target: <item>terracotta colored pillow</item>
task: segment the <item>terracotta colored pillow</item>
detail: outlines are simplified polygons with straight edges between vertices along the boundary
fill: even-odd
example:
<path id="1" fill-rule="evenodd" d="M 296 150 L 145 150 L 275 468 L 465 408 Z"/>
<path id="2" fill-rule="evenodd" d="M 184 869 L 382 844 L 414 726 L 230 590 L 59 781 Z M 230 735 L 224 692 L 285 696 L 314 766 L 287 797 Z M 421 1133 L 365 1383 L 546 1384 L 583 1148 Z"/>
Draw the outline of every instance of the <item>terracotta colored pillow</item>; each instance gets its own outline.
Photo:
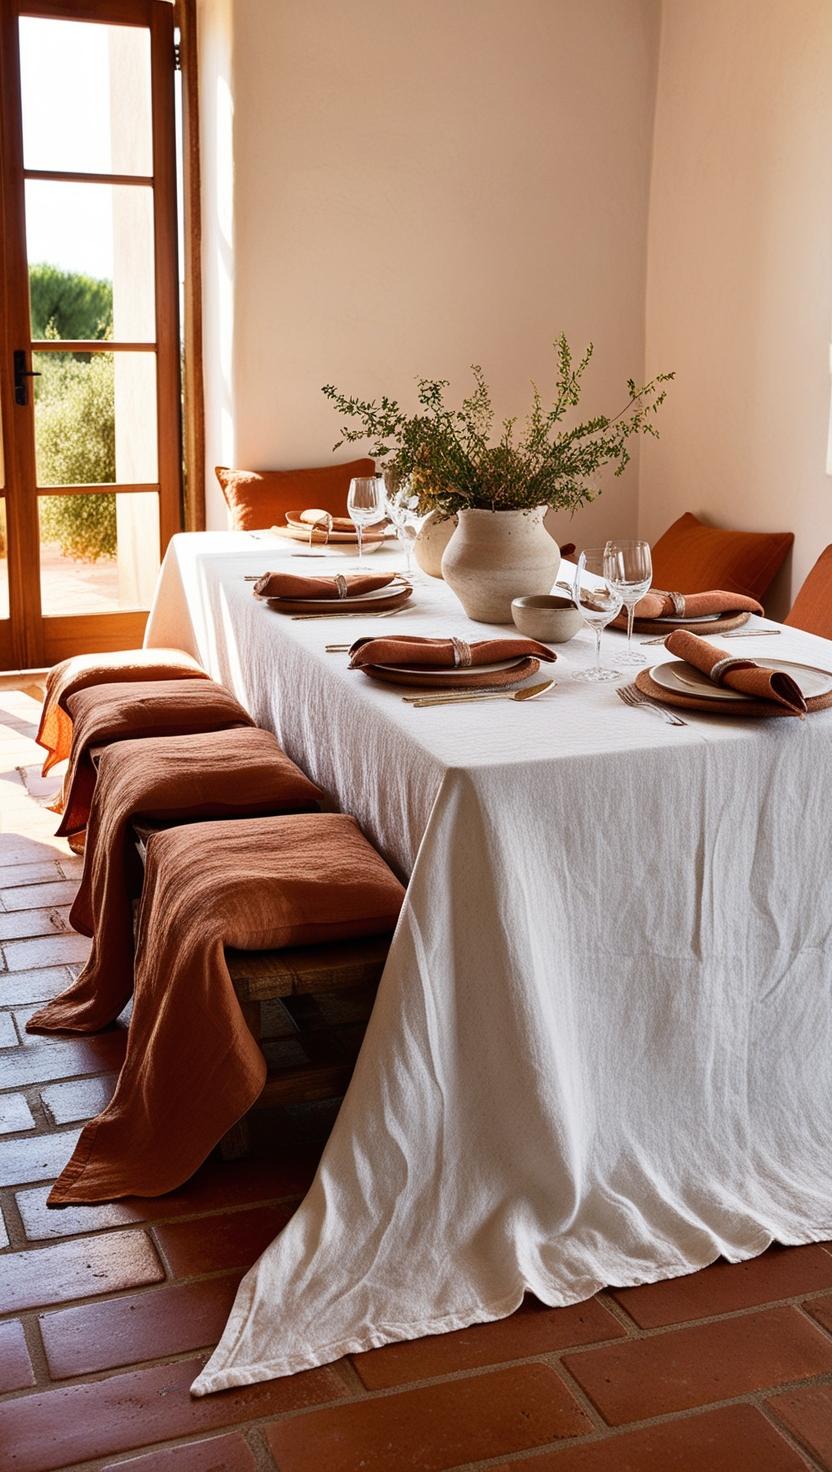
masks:
<path id="1" fill-rule="evenodd" d="M 800 628 L 828 639 L 832 639 L 832 543 L 821 554 L 805 580 L 785 621 L 788 625 Z"/>
<path id="2" fill-rule="evenodd" d="M 687 513 L 674 522 L 652 549 L 653 587 L 685 593 L 695 593 L 718 589 L 743 594 L 762 602 L 765 594 L 793 544 L 793 532 L 763 533 L 726 530 L 705 524 L 691 513 Z"/>
<path id="3" fill-rule="evenodd" d="M 362 458 L 347 463 L 309 469 L 259 472 L 216 467 L 215 471 L 231 514 L 233 530 L 257 530 L 284 524 L 286 511 L 320 508 L 334 515 L 345 515 L 350 480 L 354 477 L 374 475 L 375 463 L 371 458 Z"/>

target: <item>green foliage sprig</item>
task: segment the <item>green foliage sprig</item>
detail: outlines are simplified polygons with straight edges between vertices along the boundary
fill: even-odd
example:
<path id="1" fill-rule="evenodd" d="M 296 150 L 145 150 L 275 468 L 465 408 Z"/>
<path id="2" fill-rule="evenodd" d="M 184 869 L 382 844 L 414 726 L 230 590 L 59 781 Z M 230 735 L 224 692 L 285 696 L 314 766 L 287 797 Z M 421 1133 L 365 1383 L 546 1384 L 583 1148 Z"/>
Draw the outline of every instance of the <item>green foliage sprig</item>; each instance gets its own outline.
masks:
<path id="1" fill-rule="evenodd" d="M 409 480 L 419 498 L 419 510 L 450 515 L 467 508 L 529 510 L 541 504 L 571 511 L 597 497 L 602 487 L 591 484 L 603 466 L 614 465 L 616 477 L 622 474 L 630 458 L 627 442 L 636 434 L 658 435 L 654 420 L 667 394 L 664 386 L 676 375 L 664 372 L 641 386 L 628 379 L 628 401 L 615 416 L 598 415 L 568 429 L 559 427 L 570 410 L 576 408 L 581 398 L 583 377 L 594 351 L 591 343 L 577 362 L 563 333 L 554 346 L 558 365 L 553 402 L 548 409 L 534 383 L 531 410 L 520 426 L 516 417 L 502 420 L 497 440 L 493 440 L 495 413 L 482 367 L 473 364 L 474 389 L 456 410 L 444 402 L 449 380 L 417 379 L 418 413 L 408 414 L 394 399 L 364 400 L 342 394 L 331 384 L 321 390 L 346 421 L 338 444 L 367 441 L 371 454 L 398 478 Z"/>

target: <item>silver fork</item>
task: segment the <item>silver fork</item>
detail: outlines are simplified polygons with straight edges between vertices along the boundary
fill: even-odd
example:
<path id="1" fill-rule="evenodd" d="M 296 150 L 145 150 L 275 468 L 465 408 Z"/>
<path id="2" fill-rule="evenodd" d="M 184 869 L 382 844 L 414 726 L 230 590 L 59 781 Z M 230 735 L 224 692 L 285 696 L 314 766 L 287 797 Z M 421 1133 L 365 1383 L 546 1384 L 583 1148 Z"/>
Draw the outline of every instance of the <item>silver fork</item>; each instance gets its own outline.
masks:
<path id="1" fill-rule="evenodd" d="M 629 685 L 622 687 L 617 687 L 615 692 L 623 703 L 633 708 L 643 708 L 651 711 L 658 715 L 667 723 L 674 726 L 687 726 L 687 722 L 670 710 L 653 702 L 634 685 Z"/>
<path id="2" fill-rule="evenodd" d="M 725 639 L 752 638 L 779 636 L 781 631 L 777 629 L 758 630 L 737 632 L 730 632 L 722 634 L 718 633 L 712 636 L 721 640 Z M 660 645 L 664 644 L 671 630 L 668 634 L 641 640 L 641 645 Z"/>

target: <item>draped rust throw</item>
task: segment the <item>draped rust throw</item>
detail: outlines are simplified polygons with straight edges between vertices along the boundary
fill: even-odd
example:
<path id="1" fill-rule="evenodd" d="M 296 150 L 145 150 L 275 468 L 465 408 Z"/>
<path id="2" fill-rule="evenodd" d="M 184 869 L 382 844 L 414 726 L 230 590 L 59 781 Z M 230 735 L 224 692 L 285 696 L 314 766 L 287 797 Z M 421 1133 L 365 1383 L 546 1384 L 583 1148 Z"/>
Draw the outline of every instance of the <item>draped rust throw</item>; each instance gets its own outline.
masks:
<path id="1" fill-rule="evenodd" d="M 133 991 L 133 940 L 132 895 L 141 885 L 140 865 L 131 836 L 131 823 L 138 818 L 176 822 L 313 810 L 319 805 L 320 791 L 281 750 L 273 734 L 256 728 L 233 729 L 195 735 L 118 742 L 102 752 L 89 819 L 82 880 L 69 916 L 73 929 L 94 939 L 89 959 L 73 985 L 34 1014 L 26 1027 L 29 1032 L 67 1031 L 85 1033 L 104 1028 L 118 1017 Z"/>
<path id="2" fill-rule="evenodd" d="M 181 735 L 255 724 L 236 698 L 209 678 L 100 685 L 82 690 L 69 697 L 67 704 L 73 724 L 73 736 L 68 769 L 64 782 L 64 813 L 57 835 L 71 837 L 85 830 L 96 779 L 89 753 L 91 747 L 134 738 Z"/>
<path id="3" fill-rule="evenodd" d="M 73 656 L 54 666 L 46 675 L 44 700 L 36 740 L 47 752 L 42 768 L 44 776 L 55 765 L 69 756 L 72 736 L 72 720 L 66 709 L 67 698 L 80 690 L 94 685 L 136 681 L 209 678 L 192 656 L 178 649 L 152 648 Z"/>
<path id="4" fill-rule="evenodd" d="M 125 1059 L 110 1106 L 85 1126 L 76 1149 L 48 1198 L 50 1204 L 105 1201 L 128 1195 L 158 1197 L 190 1177 L 218 1141 L 255 1101 L 265 1082 L 266 1063 L 243 1018 L 225 961 L 224 947 L 260 950 L 392 932 L 403 899 L 404 889 L 349 815 L 316 813 L 185 825 L 160 831 L 150 838 L 138 928 L 133 1009 Z"/>

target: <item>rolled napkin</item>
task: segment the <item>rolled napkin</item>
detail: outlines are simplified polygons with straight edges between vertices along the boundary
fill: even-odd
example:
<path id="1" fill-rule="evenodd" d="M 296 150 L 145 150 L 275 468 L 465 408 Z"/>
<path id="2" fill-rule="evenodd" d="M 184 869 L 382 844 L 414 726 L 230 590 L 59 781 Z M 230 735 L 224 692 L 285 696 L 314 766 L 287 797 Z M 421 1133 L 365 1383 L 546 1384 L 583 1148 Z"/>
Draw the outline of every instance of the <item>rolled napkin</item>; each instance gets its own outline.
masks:
<path id="1" fill-rule="evenodd" d="M 349 517 L 338 516 L 319 508 L 311 508 L 301 512 L 298 519 L 303 523 L 329 532 L 333 530 L 349 532 L 354 532 L 354 524 Z"/>
<path id="2" fill-rule="evenodd" d="M 754 699 L 770 702 L 784 708 L 788 713 L 802 718 L 807 712 L 806 702 L 795 680 L 784 672 L 768 669 L 749 659 L 733 657 L 721 649 L 689 631 L 676 630 L 665 639 L 665 647 L 672 653 L 709 677 L 715 684 L 726 686 Z"/>
<path id="3" fill-rule="evenodd" d="M 719 590 L 688 594 L 652 589 L 635 606 L 635 618 L 654 620 L 668 617 L 693 618 L 709 615 L 723 615 L 728 616 L 745 612 L 763 615 L 764 609 L 758 601 L 745 595 Z M 626 625 L 626 609 L 622 617 Z"/>
<path id="4" fill-rule="evenodd" d="M 265 598 L 331 600 L 336 601 L 381 589 L 392 584 L 397 575 L 392 573 L 374 575 L 353 573 L 325 577 L 319 576 L 303 576 L 280 572 L 267 572 L 254 583 L 253 591 L 255 595 Z"/>
<path id="5" fill-rule="evenodd" d="M 557 657 L 550 648 L 532 639 L 507 637 L 476 641 L 472 644 L 454 637 L 444 639 L 413 636 L 357 639 L 350 651 L 350 668 L 362 668 L 369 665 L 410 668 L 416 666 L 427 669 L 472 668 L 513 658 L 532 657 L 552 663 Z"/>

